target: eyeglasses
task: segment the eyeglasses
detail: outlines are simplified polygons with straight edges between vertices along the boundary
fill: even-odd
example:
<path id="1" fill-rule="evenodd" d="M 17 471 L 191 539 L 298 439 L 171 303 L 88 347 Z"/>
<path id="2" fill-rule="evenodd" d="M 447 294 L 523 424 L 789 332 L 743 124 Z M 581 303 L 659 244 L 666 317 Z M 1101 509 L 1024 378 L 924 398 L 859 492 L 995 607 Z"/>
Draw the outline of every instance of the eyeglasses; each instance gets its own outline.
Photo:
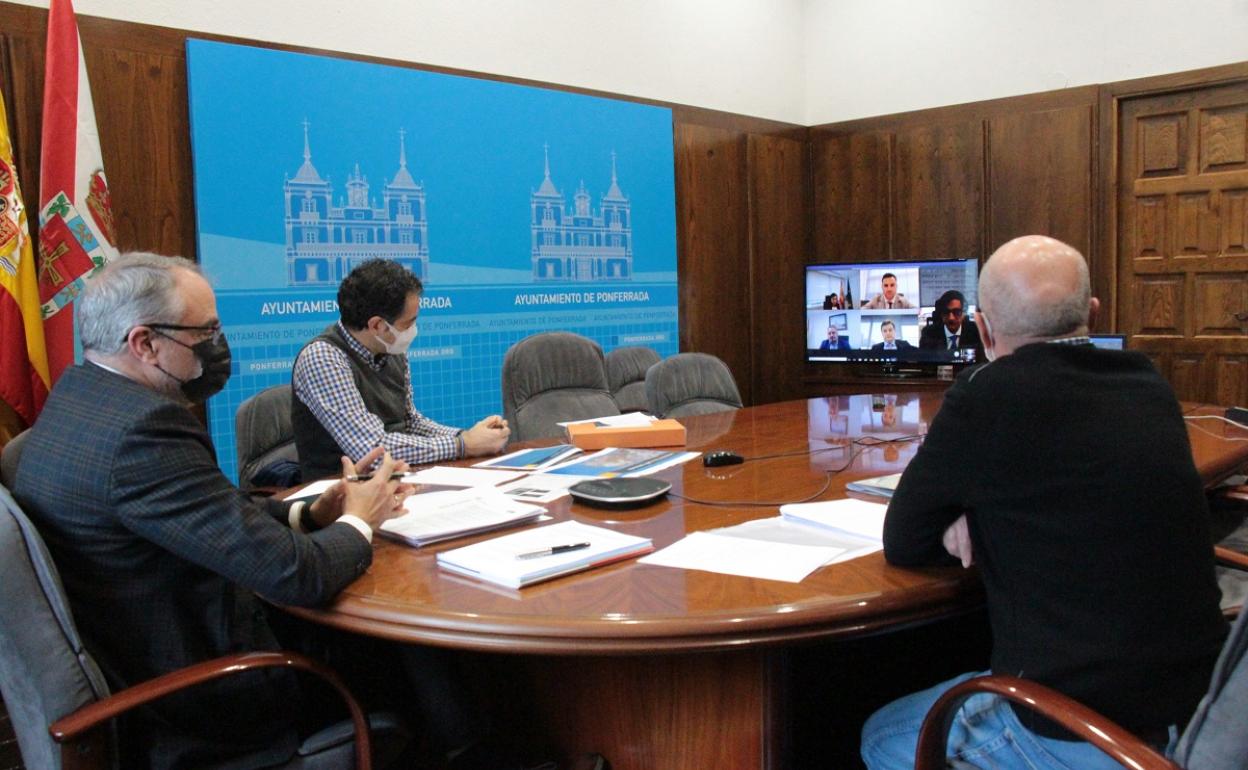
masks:
<path id="1" fill-rule="evenodd" d="M 177 331 L 187 331 L 200 332 L 199 339 L 208 340 L 219 341 L 223 335 L 223 331 L 222 327 L 219 323 L 195 326 L 187 325 L 153 323 L 144 325 L 158 332 L 162 330 Z"/>
<path id="2" fill-rule="evenodd" d="M 963 308 L 947 308 L 942 311 L 941 316 L 948 316 L 959 317 L 963 316 L 964 312 Z"/>

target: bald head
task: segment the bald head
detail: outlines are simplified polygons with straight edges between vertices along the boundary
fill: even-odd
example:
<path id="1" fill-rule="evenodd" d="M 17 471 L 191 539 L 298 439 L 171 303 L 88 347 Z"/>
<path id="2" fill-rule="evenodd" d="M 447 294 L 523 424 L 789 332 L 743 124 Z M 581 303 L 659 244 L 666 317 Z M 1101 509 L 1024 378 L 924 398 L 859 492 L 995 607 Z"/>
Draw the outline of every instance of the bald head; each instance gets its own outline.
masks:
<path id="1" fill-rule="evenodd" d="M 989 259 L 980 275 L 978 301 L 981 309 L 987 317 L 1001 355 L 1026 342 L 1086 334 L 1091 313 L 1095 311 L 1097 303 L 1091 296 L 1088 268 L 1083 256 L 1071 246 L 1046 236 L 1032 235 L 1014 239 L 1001 246 Z"/>

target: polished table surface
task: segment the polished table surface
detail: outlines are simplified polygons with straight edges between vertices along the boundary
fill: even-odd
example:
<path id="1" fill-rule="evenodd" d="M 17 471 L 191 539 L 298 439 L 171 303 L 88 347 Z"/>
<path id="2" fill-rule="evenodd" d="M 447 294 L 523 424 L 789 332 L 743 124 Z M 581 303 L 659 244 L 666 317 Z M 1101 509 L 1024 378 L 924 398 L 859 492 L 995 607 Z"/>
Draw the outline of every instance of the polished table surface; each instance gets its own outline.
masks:
<path id="1" fill-rule="evenodd" d="M 886 564 L 881 553 L 822 568 L 797 584 L 646 565 L 630 560 L 512 591 L 440 571 L 434 559 L 439 549 L 461 546 L 479 537 L 419 550 L 377 539 L 373 566 L 328 608 L 291 611 L 316 622 L 377 637 L 478 651 L 524 654 L 538 691 L 551 679 L 555 684 L 536 696 L 548 712 L 545 724 L 569 756 L 583 750 L 607 751 L 615 767 L 785 767 L 782 747 L 784 688 L 778 685 L 776 649 L 795 641 L 847 638 L 904 627 L 973 610 L 983 602 L 976 571 L 957 568 L 901 569 Z M 748 458 L 743 465 L 706 468 L 698 459 L 656 475 L 672 482 L 674 495 L 645 508 L 622 511 L 595 510 L 564 499 L 548 506 L 556 520 L 572 519 L 651 538 L 660 549 L 689 533 L 776 515 L 779 502 L 844 498 L 847 481 L 902 471 L 941 404 L 940 392 L 872 395 L 830 396 L 683 419 L 689 450 L 730 449 Z M 1213 420 L 1188 422 L 1194 458 L 1205 482 L 1214 484 L 1248 463 L 1248 442 L 1226 439 L 1248 436 L 1248 430 Z M 620 698 L 606 719 L 600 697 L 607 688 Z M 1221 409 L 1184 403 L 1186 414 L 1221 414 Z"/>

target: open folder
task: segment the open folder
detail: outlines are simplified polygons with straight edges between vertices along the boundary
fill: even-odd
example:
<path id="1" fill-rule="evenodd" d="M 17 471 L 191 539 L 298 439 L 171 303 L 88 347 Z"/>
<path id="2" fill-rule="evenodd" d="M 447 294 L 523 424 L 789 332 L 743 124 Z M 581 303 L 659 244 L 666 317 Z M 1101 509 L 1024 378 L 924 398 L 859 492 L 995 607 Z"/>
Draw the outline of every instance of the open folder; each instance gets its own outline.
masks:
<path id="1" fill-rule="evenodd" d="M 545 511 L 543 507 L 519 502 L 493 487 L 477 487 L 461 490 L 427 493 L 409 497 L 404 503 L 407 514 L 385 521 L 377 531 L 381 536 L 419 547 L 446 540 L 536 521 Z"/>
<path id="2" fill-rule="evenodd" d="M 564 522 L 530 529 L 437 554 L 438 565 L 449 571 L 512 588 L 518 588 L 556 577 L 592 568 L 653 551 L 651 539 L 623 534 L 605 528 L 592 526 L 575 521 Z"/>

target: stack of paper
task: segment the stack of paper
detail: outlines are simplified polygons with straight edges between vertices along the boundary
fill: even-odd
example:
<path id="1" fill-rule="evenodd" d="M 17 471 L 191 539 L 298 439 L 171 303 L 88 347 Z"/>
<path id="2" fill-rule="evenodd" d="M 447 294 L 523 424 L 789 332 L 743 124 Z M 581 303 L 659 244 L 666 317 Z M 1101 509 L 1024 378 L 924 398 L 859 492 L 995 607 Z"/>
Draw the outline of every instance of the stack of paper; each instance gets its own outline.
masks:
<path id="1" fill-rule="evenodd" d="M 887 506 L 883 504 L 867 502 L 854 499 L 842 499 L 823 502 L 785 505 L 780 507 L 781 516 L 788 520 L 833 530 L 869 542 L 882 544 L 884 519 Z"/>
<path id="2" fill-rule="evenodd" d="M 403 483 L 435 486 L 462 487 L 495 486 L 518 478 L 525 474 L 519 471 L 448 466 L 435 466 L 406 474 L 403 479 Z"/>
<path id="3" fill-rule="evenodd" d="M 407 513 L 399 517 L 385 521 L 378 530 L 379 535 L 418 547 L 454 538 L 532 522 L 545 513 L 545 509 L 538 506 L 518 502 L 492 487 L 480 487 L 461 490 L 429 493 L 411 496 L 403 503 Z"/>
<path id="4" fill-rule="evenodd" d="M 450 571 L 512 588 L 517 588 L 560 576 L 584 570 L 652 551 L 653 545 L 651 539 L 622 534 L 605 528 L 586 525 L 576 521 L 565 522 L 526 530 L 438 554 L 437 559 L 439 566 Z"/>
<path id="5" fill-rule="evenodd" d="M 851 491 L 888 498 L 892 498 L 902 474 L 898 473 L 878 477 L 862 479 L 848 483 L 846 488 Z"/>

